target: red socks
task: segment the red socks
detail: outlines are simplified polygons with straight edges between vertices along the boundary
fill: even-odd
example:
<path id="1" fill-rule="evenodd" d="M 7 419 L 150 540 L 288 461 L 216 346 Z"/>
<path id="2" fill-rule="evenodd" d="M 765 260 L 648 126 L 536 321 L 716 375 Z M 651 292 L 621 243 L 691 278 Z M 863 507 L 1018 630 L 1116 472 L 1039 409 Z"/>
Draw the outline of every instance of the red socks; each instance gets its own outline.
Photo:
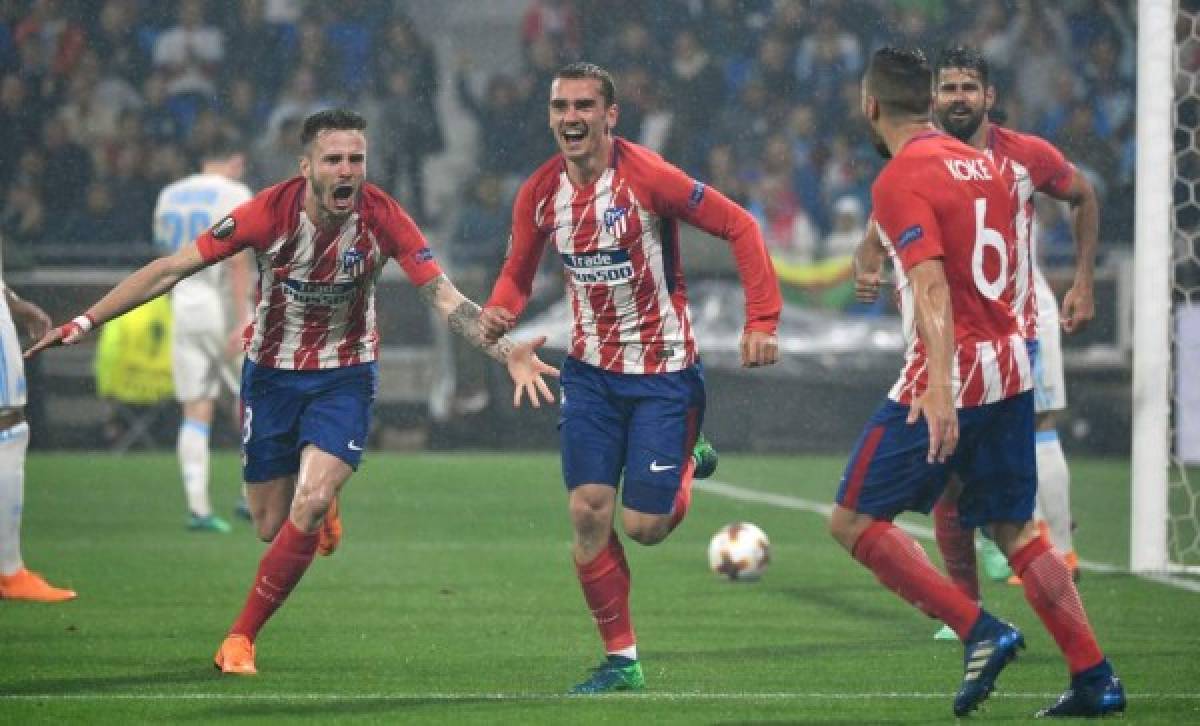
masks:
<path id="1" fill-rule="evenodd" d="M 612 653 L 634 645 L 636 641 L 629 610 L 630 572 L 622 547 L 616 533 L 612 531 L 607 547 L 591 562 L 584 564 L 576 563 L 577 574 L 581 584 L 586 601 L 599 630 L 607 652 Z"/>
<path id="2" fill-rule="evenodd" d="M 1038 536 L 1010 557 L 1010 564 L 1014 572 L 1021 580 L 1026 598 L 1055 640 L 1064 655 L 1072 676 L 1100 663 L 1104 657 L 1097 643 L 1070 572 L 1064 561 L 1044 537 Z"/>
<path id="3" fill-rule="evenodd" d="M 964 595 L 977 602 L 981 599 L 974 542 L 974 530 L 961 528 L 958 516 L 957 502 L 939 499 L 933 509 L 935 537 L 949 579 Z"/>
<path id="4" fill-rule="evenodd" d="M 253 641 L 261 628 L 288 596 L 299 581 L 313 560 L 318 540 L 318 533 L 307 534 L 297 529 L 288 518 L 261 559 L 256 576 L 245 605 L 229 632 L 230 635 L 243 635 Z"/>
<path id="5" fill-rule="evenodd" d="M 980 613 L 979 606 L 938 572 L 929 560 L 921 546 L 888 521 L 875 521 L 860 537 L 853 548 L 853 556 L 874 573 L 881 583 L 929 616 L 942 620 L 964 640 Z"/>

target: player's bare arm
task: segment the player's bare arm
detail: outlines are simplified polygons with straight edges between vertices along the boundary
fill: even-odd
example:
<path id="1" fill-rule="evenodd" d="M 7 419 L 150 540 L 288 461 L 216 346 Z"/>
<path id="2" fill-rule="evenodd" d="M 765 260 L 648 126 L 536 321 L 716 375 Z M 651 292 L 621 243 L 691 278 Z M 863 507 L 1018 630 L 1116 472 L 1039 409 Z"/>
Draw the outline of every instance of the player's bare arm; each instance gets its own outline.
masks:
<path id="1" fill-rule="evenodd" d="M 951 373 L 955 344 L 953 319 L 949 288 L 941 259 L 932 257 L 919 263 L 909 270 L 909 280 L 913 286 L 915 302 L 915 320 L 917 332 L 927 351 L 928 371 L 928 383 L 925 392 L 913 400 L 908 420 L 912 425 L 923 415 L 928 425 L 930 441 L 927 462 L 946 462 L 956 449 L 959 436 L 957 414 L 954 401 Z"/>
<path id="2" fill-rule="evenodd" d="M 52 328 L 42 336 L 40 340 L 25 352 L 25 357 L 29 358 L 37 354 L 45 348 L 76 343 L 95 326 L 101 325 L 171 290 L 176 283 L 210 264 L 203 259 L 194 242 L 182 247 L 172 255 L 158 258 L 133 273 L 118 284 L 89 309 L 68 323 Z"/>
<path id="3" fill-rule="evenodd" d="M 44 337 L 52 326 L 52 322 L 48 315 L 37 305 L 22 298 L 11 289 L 5 287 L 5 299 L 14 320 L 22 325 L 27 336 L 33 340 L 39 340 Z"/>
<path id="4" fill-rule="evenodd" d="M 883 246 L 876 224 L 872 221 L 868 225 L 863 239 L 856 249 L 853 261 L 856 300 L 865 303 L 873 303 L 878 297 L 882 281 L 882 269 L 886 252 Z"/>
<path id="5" fill-rule="evenodd" d="M 1057 197 L 1069 203 L 1071 210 L 1071 224 L 1076 250 L 1075 276 L 1071 287 L 1064 296 L 1061 313 L 1061 325 L 1065 332 L 1072 333 L 1082 329 L 1094 316 L 1094 271 L 1098 242 L 1098 223 L 1099 213 L 1098 200 L 1093 186 L 1083 174 L 1077 171 L 1065 193 Z"/>
<path id="6" fill-rule="evenodd" d="M 546 364 L 537 357 L 534 350 L 545 342 L 545 337 L 518 343 L 504 336 L 489 342 L 480 323 L 481 311 L 478 305 L 464 296 L 444 275 L 439 275 L 419 288 L 419 296 L 442 316 L 451 330 L 507 367 L 515 387 L 513 404 L 517 408 L 525 396 L 535 408 L 540 407 L 541 399 L 553 403 L 554 397 L 543 377 L 545 375 L 558 376 L 558 370 Z"/>

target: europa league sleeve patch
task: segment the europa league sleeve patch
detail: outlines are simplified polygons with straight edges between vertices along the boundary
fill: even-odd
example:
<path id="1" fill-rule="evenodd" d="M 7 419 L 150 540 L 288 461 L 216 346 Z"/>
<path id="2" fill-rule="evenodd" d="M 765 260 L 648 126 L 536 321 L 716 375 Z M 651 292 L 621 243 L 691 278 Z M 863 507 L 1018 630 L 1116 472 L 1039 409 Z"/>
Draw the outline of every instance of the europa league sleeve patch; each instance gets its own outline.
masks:
<path id="1" fill-rule="evenodd" d="M 212 236 L 217 239 L 225 239 L 232 235 L 236 226 L 236 222 L 232 216 L 227 215 L 211 228 L 211 232 Z"/>

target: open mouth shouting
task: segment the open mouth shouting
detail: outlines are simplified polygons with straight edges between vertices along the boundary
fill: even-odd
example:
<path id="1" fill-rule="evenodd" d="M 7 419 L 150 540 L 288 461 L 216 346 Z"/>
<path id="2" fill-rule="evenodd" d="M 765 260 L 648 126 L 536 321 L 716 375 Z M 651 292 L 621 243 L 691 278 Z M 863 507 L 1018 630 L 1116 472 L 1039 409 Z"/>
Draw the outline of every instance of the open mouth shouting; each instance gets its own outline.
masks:
<path id="1" fill-rule="evenodd" d="M 348 183 L 344 183 L 334 186 L 331 193 L 333 210 L 339 212 L 348 212 L 352 208 L 355 191 L 355 185 Z"/>
<path id="2" fill-rule="evenodd" d="M 580 125 L 564 126 L 559 133 L 566 149 L 575 150 L 580 149 L 588 134 L 588 130 L 586 125 L 578 124 Z"/>

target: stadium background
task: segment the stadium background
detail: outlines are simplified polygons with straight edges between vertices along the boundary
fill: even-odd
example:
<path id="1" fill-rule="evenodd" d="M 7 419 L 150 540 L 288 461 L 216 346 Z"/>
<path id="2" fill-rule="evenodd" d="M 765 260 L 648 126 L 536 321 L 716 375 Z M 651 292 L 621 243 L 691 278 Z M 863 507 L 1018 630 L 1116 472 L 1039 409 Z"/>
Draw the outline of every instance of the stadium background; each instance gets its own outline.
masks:
<path id="1" fill-rule="evenodd" d="M 932 56 L 947 37 L 980 46 L 993 64 L 1004 122 L 1053 140 L 1092 180 L 1101 196 L 1102 232 L 1096 325 L 1066 340 L 1071 409 L 1062 429 L 1068 450 L 1124 455 L 1129 441 L 1128 277 L 1133 196 L 1134 60 L 1132 2 L 969 0 L 688 0 L 581 2 L 553 0 L 303 2 L 299 0 L 9 0 L 0 4 L 0 220 L 7 280 L 62 321 L 152 255 L 150 216 L 157 190 L 194 169 L 193 156 L 215 135 L 237 138 L 249 152 L 249 182 L 254 190 L 294 174 L 298 120 L 315 109 L 342 103 L 362 110 L 371 121 L 369 177 L 396 195 L 423 226 L 453 279 L 476 300 L 485 295 L 504 252 L 511 196 L 522 178 L 554 150 L 543 111 L 549 77 L 565 61 L 586 57 L 615 71 L 622 113 L 617 132 L 658 149 L 668 159 L 747 206 L 758 217 L 781 269 L 833 270 L 814 284 L 787 280 L 788 319 L 806 322 L 783 333 L 788 364 L 771 371 L 744 374 L 724 356 L 741 310 L 730 257 L 721 244 L 695 235 L 684 239 L 685 265 L 693 285 L 712 280 L 698 327 L 710 377 L 709 433 L 726 450 L 842 452 L 896 370 L 895 345 L 825 347 L 818 338 L 896 329 L 889 309 L 848 306 L 837 258 L 857 239 L 879 161 L 858 120 L 859 77 L 870 50 L 883 43 L 923 46 Z M 393 270 L 380 296 L 383 380 L 374 441 L 377 448 L 554 447 L 553 412 L 512 415 L 502 371 L 453 349 Z M 131 408 L 97 398 L 91 342 L 35 360 L 29 372 L 34 446 L 96 448 L 171 447 L 174 406 Z M 1041 238 L 1049 277 L 1060 286 L 1069 280 L 1072 252 L 1068 225 L 1060 207 L 1044 205 Z M 561 303 L 561 282 L 548 264 L 528 319 Z M 218 442 L 234 445 L 233 433 L 218 422 Z M 770 416 L 746 416 L 769 402 Z"/>

